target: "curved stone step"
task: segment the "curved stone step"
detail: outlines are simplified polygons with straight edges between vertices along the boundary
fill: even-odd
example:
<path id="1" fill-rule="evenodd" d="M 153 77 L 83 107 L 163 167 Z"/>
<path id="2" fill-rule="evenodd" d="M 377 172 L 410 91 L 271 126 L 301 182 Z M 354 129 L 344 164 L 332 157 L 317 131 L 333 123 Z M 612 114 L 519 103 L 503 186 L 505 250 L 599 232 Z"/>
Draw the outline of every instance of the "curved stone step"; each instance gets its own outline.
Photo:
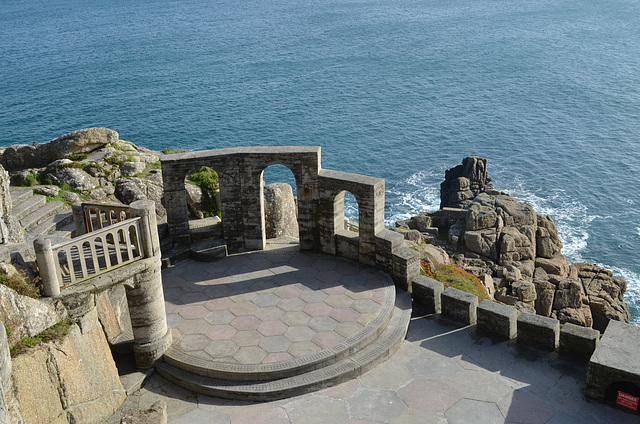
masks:
<path id="1" fill-rule="evenodd" d="M 226 241 L 220 239 L 210 239 L 190 244 L 190 257 L 196 261 L 205 262 L 211 262 L 227 256 L 228 254 Z"/>
<path id="2" fill-rule="evenodd" d="M 33 196 L 33 190 L 28 188 L 10 187 L 10 192 L 13 208 L 29 198 Z"/>
<path id="3" fill-rule="evenodd" d="M 40 235 L 41 234 L 53 234 L 67 224 L 71 223 L 73 220 L 73 215 L 71 211 L 57 213 L 44 219 L 40 224 L 31 229 L 31 233 Z M 66 237 L 66 233 L 64 234 L 58 234 Z M 70 234 L 70 231 L 66 232 Z"/>
<path id="4" fill-rule="evenodd" d="M 392 317 L 385 329 L 370 343 L 342 360 L 326 366 L 293 376 L 266 381 L 238 381 L 218 379 L 195 374 L 164 362 L 156 363 L 156 369 L 160 375 L 172 382 L 188 390 L 207 395 L 221 398 L 254 401 L 275 400 L 311 392 L 355 378 L 369 370 L 390 357 L 404 340 L 411 316 L 411 301 L 409 293 L 404 291 L 397 294 Z"/>
<path id="5" fill-rule="evenodd" d="M 165 361 L 173 366 L 204 376 L 234 381 L 269 380 L 285 378 L 328 366 L 345 358 L 372 342 L 384 331 L 392 317 L 396 298 L 396 290 L 392 280 L 388 274 L 381 272 L 378 275 L 384 283 L 384 298 L 377 313 L 363 329 L 334 346 L 306 356 L 286 361 L 276 363 L 253 365 L 241 365 L 234 363 L 216 362 L 200 358 L 182 350 L 174 345 L 165 354 Z"/>

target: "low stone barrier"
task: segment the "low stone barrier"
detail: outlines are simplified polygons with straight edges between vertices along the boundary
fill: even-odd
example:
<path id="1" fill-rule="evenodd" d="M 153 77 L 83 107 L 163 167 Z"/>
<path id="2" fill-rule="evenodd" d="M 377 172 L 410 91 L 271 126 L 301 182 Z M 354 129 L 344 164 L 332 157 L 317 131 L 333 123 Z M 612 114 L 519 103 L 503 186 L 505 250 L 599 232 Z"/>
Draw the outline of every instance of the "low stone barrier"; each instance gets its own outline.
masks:
<path id="1" fill-rule="evenodd" d="M 561 326 L 559 345 L 559 351 L 562 355 L 582 360 L 589 360 L 597 347 L 600 336 L 600 331 L 579 326 L 571 323 L 566 323 Z"/>
<path id="2" fill-rule="evenodd" d="M 477 296 L 465 292 L 449 286 L 441 295 L 441 300 L 442 314 L 454 320 L 470 325 L 475 324 L 477 320 L 477 314 L 478 300 Z"/>
<path id="3" fill-rule="evenodd" d="M 428 312 L 433 313 L 440 314 L 442 310 L 441 305 L 441 296 L 444 290 L 444 286 L 442 282 L 423 276 L 419 276 L 412 281 L 412 292 L 414 300 L 415 300 L 425 306 Z"/>
<path id="4" fill-rule="evenodd" d="M 551 318 L 528 313 L 522 313 L 517 321 L 517 342 L 545 350 L 552 351 L 558 347 L 559 341 L 560 325 L 558 320 Z"/>
<path id="5" fill-rule="evenodd" d="M 515 338 L 517 334 L 517 312 L 516 308 L 500 303 L 485 300 L 477 306 L 477 329 L 508 340 Z"/>

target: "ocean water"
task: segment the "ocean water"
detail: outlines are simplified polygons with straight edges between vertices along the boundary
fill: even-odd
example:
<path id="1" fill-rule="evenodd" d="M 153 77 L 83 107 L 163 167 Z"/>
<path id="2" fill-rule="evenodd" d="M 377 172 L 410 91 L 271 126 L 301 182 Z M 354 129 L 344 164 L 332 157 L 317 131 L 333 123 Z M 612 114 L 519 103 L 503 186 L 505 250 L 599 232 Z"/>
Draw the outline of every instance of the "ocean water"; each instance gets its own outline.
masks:
<path id="1" fill-rule="evenodd" d="M 555 219 L 569 261 L 591 261 L 607 267 L 630 282 L 626 298 L 631 305 L 633 321 L 640 325 L 640 196 L 640 0 L 513 0 L 399 1 L 389 0 L 232 1 L 160 0 L 31 0 L 3 0 L 0 10 L 0 145 L 48 141 L 64 133 L 90 126 L 104 126 L 118 131 L 121 138 L 146 147 L 201 150 L 244 145 L 322 145 L 323 167 L 385 178 L 387 223 L 439 207 L 439 186 L 445 171 L 472 153 L 488 158 L 488 168 L 497 189 L 506 191 Z"/>

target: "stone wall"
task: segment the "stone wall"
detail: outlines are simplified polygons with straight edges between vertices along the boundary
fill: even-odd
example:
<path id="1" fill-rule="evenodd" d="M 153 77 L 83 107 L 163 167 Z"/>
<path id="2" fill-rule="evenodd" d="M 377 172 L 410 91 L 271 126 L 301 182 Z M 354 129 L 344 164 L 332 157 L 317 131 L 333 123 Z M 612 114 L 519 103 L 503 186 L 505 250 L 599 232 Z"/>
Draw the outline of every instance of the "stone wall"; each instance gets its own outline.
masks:
<path id="1" fill-rule="evenodd" d="M 411 279 L 419 274 L 419 254 L 404 247 L 401 236 L 397 242 L 389 242 L 389 236 L 384 227 L 384 180 L 361 175 L 321 169 L 320 147 L 245 147 L 175 154 L 161 158 L 164 189 L 164 203 L 166 208 L 169 233 L 178 244 L 190 245 L 186 190 L 184 180 L 190 169 L 199 166 L 208 166 L 219 174 L 223 236 L 228 244 L 239 244 L 248 249 L 264 249 L 266 241 L 265 211 L 263 171 L 267 167 L 274 164 L 284 165 L 292 171 L 296 182 L 299 237 L 301 250 L 318 251 L 349 258 L 365 264 L 375 266 L 390 273 L 399 286 L 407 288 Z M 353 233 L 344 229 L 344 195 L 346 191 L 352 192 L 358 202 L 359 214 L 359 233 Z"/>

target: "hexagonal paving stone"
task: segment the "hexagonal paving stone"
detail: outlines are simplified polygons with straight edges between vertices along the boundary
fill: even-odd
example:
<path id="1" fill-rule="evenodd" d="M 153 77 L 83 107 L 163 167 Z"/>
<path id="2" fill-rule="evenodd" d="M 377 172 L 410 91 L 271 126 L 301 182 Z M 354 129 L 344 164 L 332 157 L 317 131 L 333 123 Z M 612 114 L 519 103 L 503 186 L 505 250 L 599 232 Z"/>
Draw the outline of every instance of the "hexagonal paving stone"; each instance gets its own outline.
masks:
<path id="1" fill-rule="evenodd" d="M 303 341 L 301 342 L 295 342 L 289 347 L 288 351 L 293 357 L 298 358 L 306 356 L 317 352 L 321 350 L 321 347 L 310 341 Z"/>
<path id="2" fill-rule="evenodd" d="M 299 298 L 288 298 L 280 301 L 277 306 L 284 311 L 289 312 L 298 311 L 302 311 L 307 304 L 306 302 Z"/>
<path id="3" fill-rule="evenodd" d="M 227 324 L 231 322 L 235 317 L 233 314 L 226 310 L 222 310 L 220 311 L 212 311 L 207 314 L 204 319 L 211 325 L 222 324 Z"/>
<path id="4" fill-rule="evenodd" d="M 345 287 L 338 283 L 336 283 L 322 289 L 322 291 L 329 295 L 337 295 L 344 294 L 346 291 L 346 287 Z"/>
<path id="5" fill-rule="evenodd" d="M 235 303 L 227 297 L 212 299 L 205 302 L 203 306 L 210 311 L 228 310 L 230 306 L 231 306 Z"/>
<path id="6" fill-rule="evenodd" d="M 202 305 L 206 300 L 205 296 L 200 292 L 196 293 L 187 293 L 183 295 L 180 299 L 181 300 L 183 304 L 195 306 L 196 305 Z"/>
<path id="7" fill-rule="evenodd" d="M 332 307 L 323 302 L 324 303 L 311 303 L 307 304 L 303 310 L 304 312 L 313 317 L 326 316 L 330 314 L 333 309 Z"/>
<path id="8" fill-rule="evenodd" d="M 360 316 L 357 321 L 358 323 L 364 325 L 362 326 L 366 326 L 376 315 L 375 313 L 362 313 L 364 314 L 360 314 Z"/>
<path id="9" fill-rule="evenodd" d="M 260 364 L 267 354 L 263 349 L 257 346 L 248 346 L 244 347 L 241 347 L 237 353 L 232 357 L 242 364 Z"/>
<path id="10" fill-rule="evenodd" d="M 316 332 L 304 324 L 300 326 L 291 326 L 286 329 L 284 336 L 285 336 L 294 342 L 298 342 L 309 341 L 315 336 Z"/>
<path id="11" fill-rule="evenodd" d="M 508 394 L 512 392 L 512 388 L 505 379 L 497 375 L 485 372 L 484 370 L 463 370 L 448 380 L 449 385 L 461 395 L 462 397 L 481 401 L 497 402 L 503 398 Z"/>
<path id="12" fill-rule="evenodd" d="M 210 326 L 208 330 L 205 331 L 204 335 L 210 339 L 214 341 L 224 340 L 228 340 L 235 336 L 237 332 L 237 330 L 226 323 L 221 325 L 214 325 Z"/>
<path id="13" fill-rule="evenodd" d="M 370 299 L 358 299 L 353 302 L 351 306 L 352 308 L 361 313 L 372 313 L 378 311 L 380 305 L 372 300 Z"/>
<path id="14" fill-rule="evenodd" d="M 309 315 L 301 311 L 295 311 L 291 312 L 286 312 L 281 318 L 282 321 L 289 326 L 295 326 L 304 325 L 308 324 L 311 318 Z"/>
<path id="15" fill-rule="evenodd" d="M 204 306 L 198 305 L 193 306 L 189 305 L 181 309 L 179 313 L 183 318 L 188 319 L 200 319 L 205 317 L 209 312 Z"/>
<path id="16" fill-rule="evenodd" d="M 209 338 L 202 334 L 194 334 L 192 335 L 185 335 L 179 340 L 178 345 L 179 348 L 187 352 L 202 350 L 208 346 L 212 342 Z"/>
<path id="17" fill-rule="evenodd" d="M 331 306 L 335 308 L 347 308 L 351 306 L 354 300 L 350 297 L 345 294 L 338 294 L 336 295 L 330 295 L 326 298 L 324 302 Z"/>
<path id="18" fill-rule="evenodd" d="M 332 318 L 325 316 L 320 317 L 312 317 L 309 321 L 308 326 L 314 330 L 320 332 L 327 331 L 331 331 L 335 329 L 338 323 Z"/>
<path id="19" fill-rule="evenodd" d="M 324 287 L 324 282 L 321 281 L 315 277 L 310 278 L 309 277 L 302 279 L 300 283 L 303 287 L 299 287 L 304 291 L 313 291 L 311 292 L 317 291 Z"/>
<path id="20" fill-rule="evenodd" d="M 388 422 L 401 415 L 407 408 L 407 406 L 396 392 L 390 390 L 363 388 L 352 397 L 347 399 L 346 403 L 352 417 L 368 421 L 383 422 Z"/>
<path id="21" fill-rule="evenodd" d="M 376 367 L 360 377 L 362 384 L 374 388 L 380 388 L 390 390 L 396 390 L 403 387 L 412 380 L 412 376 L 406 368 L 405 366 L 396 362 L 386 361 Z"/>
<path id="22" fill-rule="evenodd" d="M 236 316 L 254 315 L 259 308 L 257 305 L 249 301 L 235 303 L 230 306 L 228 310 Z"/>
<path id="23" fill-rule="evenodd" d="M 347 307 L 345 308 L 337 308 L 332 310 L 329 316 L 335 320 L 340 323 L 349 322 L 356 322 L 361 315 L 353 309 Z"/>
<path id="24" fill-rule="evenodd" d="M 265 336 L 270 336 L 283 335 L 288 328 L 289 328 L 286 324 L 279 320 L 275 320 L 271 321 L 261 322 L 257 328 L 258 332 L 259 332 Z"/>
<path id="25" fill-rule="evenodd" d="M 318 258 L 313 262 L 312 267 L 318 270 L 319 271 L 329 271 L 333 270 L 336 266 L 337 265 L 336 261 L 329 258 Z"/>
<path id="26" fill-rule="evenodd" d="M 195 320 L 186 320 L 181 323 L 177 328 L 181 331 L 182 334 L 203 334 L 210 327 L 209 323 L 202 319 Z"/>
<path id="27" fill-rule="evenodd" d="M 254 315 L 261 320 L 266 322 L 267 321 L 279 320 L 285 313 L 285 311 L 277 307 L 263 307 L 256 311 Z"/>
<path id="28" fill-rule="evenodd" d="M 233 342 L 237 343 L 240 347 L 247 346 L 257 346 L 264 337 L 256 330 L 246 330 L 242 331 L 238 331 L 231 339 Z"/>
<path id="29" fill-rule="evenodd" d="M 335 423 L 343 423 L 350 417 L 345 403 L 340 400 L 336 400 L 317 396 L 312 396 L 292 404 L 287 407 L 292 423 L 318 424 Z"/>
<path id="30" fill-rule="evenodd" d="M 176 327 L 185 320 L 183 317 L 176 313 L 167 313 L 167 325 L 171 327 Z"/>
<path id="31" fill-rule="evenodd" d="M 252 315 L 245 315 L 247 316 L 242 316 L 234 318 L 229 324 L 230 325 L 238 330 L 256 330 L 261 323 L 263 323 L 259 319 Z"/>
<path id="32" fill-rule="evenodd" d="M 454 359 L 428 350 L 423 350 L 420 354 L 408 361 L 406 365 L 409 372 L 417 378 L 427 380 L 449 381 L 457 374 L 463 371 L 463 367 Z"/>
<path id="33" fill-rule="evenodd" d="M 286 352 L 292 344 L 291 340 L 284 336 L 268 336 L 263 339 L 258 345 L 268 353 Z"/>
<path id="34" fill-rule="evenodd" d="M 310 303 L 320 302 L 324 302 L 328 295 L 318 289 L 309 290 L 305 291 L 300 295 L 299 299 L 305 302 Z"/>
<path id="35" fill-rule="evenodd" d="M 349 288 L 345 293 L 345 295 L 355 300 L 362 299 L 371 299 L 373 296 L 373 291 L 367 290 L 353 290 L 353 288 Z"/>
<path id="36" fill-rule="evenodd" d="M 252 302 L 252 301 L 257 295 L 256 293 L 252 292 L 246 292 L 248 293 L 232 294 L 230 297 L 231 300 L 236 303 L 247 302 Z"/>
<path id="37" fill-rule="evenodd" d="M 263 359 L 262 363 L 265 364 L 284 362 L 286 361 L 293 360 L 294 358 L 290 353 L 286 352 L 278 352 L 276 353 L 270 353 Z"/>
<path id="38" fill-rule="evenodd" d="M 247 263 L 247 267 L 253 270 L 264 270 L 270 268 L 272 265 L 271 261 L 270 261 L 266 258 L 260 258 L 256 259 L 253 259 L 249 262 Z"/>
<path id="39" fill-rule="evenodd" d="M 398 393 L 407 405 L 411 408 L 423 411 L 444 412 L 461 399 L 461 396 L 445 383 L 438 381 L 430 381 L 415 379 L 407 385 L 399 390 Z"/>
<path id="40" fill-rule="evenodd" d="M 356 322 L 340 322 L 337 326 L 335 330 L 336 332 L 346 338 L 350 337 L 361 331 L 364 327 L 363 325 Z"/>
<path id="41" fill-rule="evenodd" d="M 344 337 L 334 331 L 327 331 L 323 332 L 319 332 L 311 339 L 314 343 L 325 349 L 332 347 L 344 340 Z"/>
<path id="42" fill-rule="evenodd" d="M 359 291 L 356 289 L 359 287 L 363 290 L 365 290 L 364 285 L 366 283 L 366 279 L 359 275 L 344 275 L 340 278 L 340 282 L 346 287 L 355 291 Z"/>
<path id="43" fill-rule="evenodd" d="M 280 297 L 284 299 L 291 298 L 297 298 L 302 294 L 302 290 L 299 288 L 295 286 L 291 285 L 286 285 L 288 286 L 283 286 L 276 289 L 274 293 Z"/>
<path id="44" fill-rule="evenodd" d="M 334 271 L 324 271 L 318 273 L 316 278 L 321 281 L 325 283 L 335 283 L 340 279 L 341 275 L 338 273 Z"/>
<path id="45" fill-rule="evenodd" d="M 211 343 L 203 349 L 203 350 L 214 358 L 223 358 L 232 356 L 239 350 L 239 346 L 235 343 L 229 340 L 222 340 L 215 343 Z"/>
<path id="46" fill-rule="evenodd" d="M 206 288 L 203 294 L 205 298 L 212 299 L 218 299 L 226 297 L 233 293 L 229 286 L 222 284 L 224 285 L 213 285 Z"/>

